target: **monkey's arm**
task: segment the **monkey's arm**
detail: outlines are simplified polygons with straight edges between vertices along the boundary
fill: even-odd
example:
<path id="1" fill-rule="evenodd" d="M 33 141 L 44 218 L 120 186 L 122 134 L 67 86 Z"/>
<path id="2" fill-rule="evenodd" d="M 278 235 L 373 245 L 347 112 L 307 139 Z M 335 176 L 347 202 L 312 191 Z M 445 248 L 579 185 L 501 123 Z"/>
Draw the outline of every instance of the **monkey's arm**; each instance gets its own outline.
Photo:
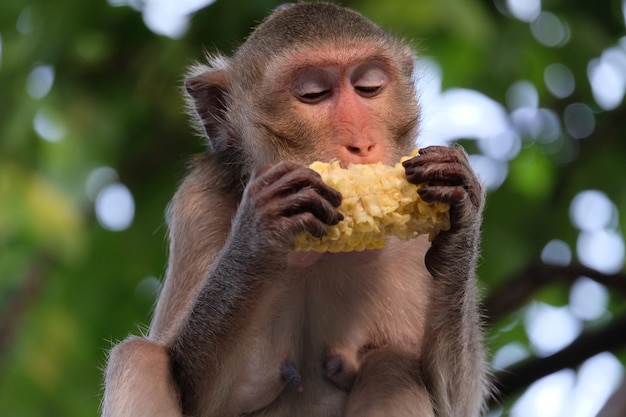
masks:
<path id="1" fill-rule="evenodd" d="M 443 201 L 451 204 L 451 228 L 436 237 L 426 255 L 425 263 L 434 280 L 432 298 L 429 305 L 427 326 L 424 338 L 423 366 L 425 379 L 438 417 L 474 417 L 479 415 L 488 388 L 484 376 L 485 362 L 482 341 L 481 327 L 475 283 L 475 269 L 477 263 L 481 215 L 484 199 L 482 187 L 471 168 L 465 152 L 461 148 L 429 147 L 421 150 L 419 155 L 404 163 L 408 180 L 413 183 L 427 183 L 431 185 L 418 190 L 420 195 L 425 201 Z"/>
<path id="2" fill-rule="evenodd" d="M 199 278 L 170 275 L 168 279 L 176 288 L 170 288 L 172 299 L 189 297 L 186 313 L 174 320 L 178 323 L 175 331 L 167 330 L 167 350 L 172 362 L 172 373 L 181 396 L 183 411 L 191 414 L 198 406 L 198 398 L 211 398 L 211 405 L 223 415 L 236 405 L 241 411 L 242 399 L 237 399 L 237 404 L 229 404 L 230 378 L 237 374 L 242 362 L 236 360 L 243 344 L 253 342 L 245 337 L 246 330 L 260 315 L 256 309 L 264 307 L 266 296 L 281 285 L 282 274 L 287 265 L 287 256 L 291 243 L 297 234 L 306 231 L 318 236 L 325 234 L 327 224 L 335 224 L 342 218 L 335 208 L 340 204 L 341 196 L 323 183 L 319 175 L 307 168 L 289 163 L 280 163 L 265 170 L 253 178 L 246 187 L 233 219 L 229 219 L 227 225 L 230 229 L 223 245 L 206 271 L 194 271 L 201 275 L 200 281 L 191 294 L 182 294 L 180 288 L 189 279 L 195 280 Z M 187 270 L 184 264 L 206 256 L 204 238 L 199 241 L 186 244 L 191 253 L 174 253 L 172 259 L 180 274 Z M 173 240 L 189 238 L 183 232 L 173 235 Z M 167 321 L 157 314 L 155 321 L 158 326 Z M 172 223 L 180 222 L 179 213 L 173 212 Z M 277 384 L 280 363 L 276 362 Z M 197 231 L 189 230 L 191 236 L 197 235 Z M 180 223 L 174 227 L 188 227 Z M 187 226 L 199 227 L 198 223 Z"/>
<path id="3" fill-rule="evenodd" d="M 257 382 L 251 374 L 243 371 L 252 341 L 248 326 L 267 314 L 254 315 L 260 306 L 269 304 L 267 298 L 280 284 L 289 246 L 295 235 L 305 230 L 320 235 L 326 231 L 326 224 L 336 224 L 341 217 L 335 208 L 341 201 L 340 195 L 323 184 L 318 175 L 305 167 L 283 163 L 268 169 L 251 180 L 241 197 L 212 156 L 208 155 L 196 160 L 195 167 L 177 192 L 170 210 L 170 252 L 168 272 L 157 306 L 148 339 L 132 337 L 117 345 L 111 352 L 106 374 L 106 386 L 102 410 L 105 417 L 134 416 L 167 416 L 198 415 L 201 407 L 203 415 L 226 416 L 262 408 L 278 394 L 285 382 L 280 380 L 280 361 L 260 361 L 270 375 L 275 366 L 276 383 Z M 254 368 L 254 372 L 266 378 L 265 369 Z"/>
<path id="4" fill-rule="evenodd" d="M 103 417 L 140 416 L 150 417 L 161 416 L 183 416 L 180 401 L 180 389 L 175 382 L 172 373 L 173 362 L 167 348 L 175 340 L 203 280 L 225 241 L 230 227 L 231 218 L 237 207 L 237 196 L 227 193 L 221 185 L 226 181 L 211 155 L 205 155 L 194 158 L 192 169 L 179 188 L 171 203 L 167 213 L 170 239 L 168 268 L 147 338 L 130 337 L 118 344 L 111 351 L 107 363 L 105 390 L 102 407 Z"/>

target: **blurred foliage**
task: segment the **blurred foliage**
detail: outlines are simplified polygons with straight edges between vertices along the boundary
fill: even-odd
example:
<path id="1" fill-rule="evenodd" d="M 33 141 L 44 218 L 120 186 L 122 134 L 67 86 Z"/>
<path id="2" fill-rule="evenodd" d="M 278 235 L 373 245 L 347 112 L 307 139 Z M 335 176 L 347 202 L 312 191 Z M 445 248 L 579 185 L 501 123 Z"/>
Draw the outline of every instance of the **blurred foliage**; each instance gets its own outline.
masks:
<path id="1" fill-rule="evenodd" d="M 113 342 L 142 331 L 149 322 L 155 294 L 149 277 L 163 277 L 166 253 L 164 210 L 184 172 L 188 155 L 202 151 L 205 146 L 188 125 L 180 96 L 180 81 L 187 65 L 203 57 L 204 50 L 231 52 L 278 1 L 221 0 L 195 13 L 187 35 L 177 40 L 153 34 L 145 25 L 139 12 L 130 7 L 114 7 L 105 2 L 31 0 L 23 2 L 4 1 L 0 5 L 0 267 L 0 416 L 81 416 L 97 414 L 106 352 Z M 444 87 L 473 88 L 504 104 L 508 87 L 523 78 L 538 88 L 540 105 L 561 115 L 568 103 L 583 102 L 595 109 L 596 129 L 592 136 L 577 141 L 570 138 L 557 150 L 538 142 L 526 141 L 520 154 L 509 164 L 509 177 L 499 189 L 489 194 L 485 216 L 480 277 L 486 295 L 524 265 L 537 261 L 544 245 L 552 239 L 561 239 L 575 249 L 577 232 L 567 217 L 571 199 L 583 189 L 601 189 L 615 204 L 620 214 L 626 214 L 626 189 L 622 172 L 626 154 L 625 104 L 612 111 L 600 111 L 592 98 L 587 75 L 588 62 L 619 41 L 625 32 L 620 0 L 601 2 L 546 0 L 542 6 L 566 21 L 571 31 L 570 41 L 554 49 L 539 44 L 531 35 L 528 24 L 501 14 L 504 1 L 466 0 L 356 0 L 344 2 L 400 36 L 414 40 L 421 54 L 434 57 L 444 68 Z M 93 197 L 86 192 L 86 179 L 94 168 L 112 166 L 135 199 L 135 216 L 131 227 L 121 232 L 105 231 L 95 219 Z M 555 61 L 569 66 L 577 82 L 574 94 L 566 99 L 556 99 L 545 89 L 543 70 Z M 499 323 L 489 336 L 492 351 L 512 341 L 528 342 L 523 327 L 509 324 L 519 322 L 519 312 Z M 53 67 L 54 81 L 51 91 L 38 99 L 26 93 L 30 73 L 38 64 Z M 52 120 L 61 131 L 58 141 L 43 141 L 33 128 L 36 117 Z M 566 305 L 569 287 L 560 283 L 540 293 L 541 299 L 554 305 Z M 610 307 L 613 314 L 624 311 L 624 300 L 614 295 Z"/>

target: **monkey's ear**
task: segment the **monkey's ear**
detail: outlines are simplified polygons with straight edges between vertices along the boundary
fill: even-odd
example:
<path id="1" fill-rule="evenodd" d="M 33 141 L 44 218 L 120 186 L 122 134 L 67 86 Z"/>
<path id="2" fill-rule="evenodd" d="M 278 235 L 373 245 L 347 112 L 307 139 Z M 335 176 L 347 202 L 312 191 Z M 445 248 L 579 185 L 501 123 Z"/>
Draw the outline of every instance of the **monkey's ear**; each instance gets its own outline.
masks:
<path id="1" fill-rule="evenodd" d="M 200 68 L 194 68 L 186 78 L 184 84 L 188 99 L 188 106 L 196 113 L 199 126 L 207 135 L 209 142 L 213 149 L 217 150 L 225 148 L 227 144 L 226 129 L 224 118 L 224 114 L 226 109 L 226 96 L 228 92 L 229 84 L 229 78 L 227 68 L 212 68 L 204 66 Z"/>

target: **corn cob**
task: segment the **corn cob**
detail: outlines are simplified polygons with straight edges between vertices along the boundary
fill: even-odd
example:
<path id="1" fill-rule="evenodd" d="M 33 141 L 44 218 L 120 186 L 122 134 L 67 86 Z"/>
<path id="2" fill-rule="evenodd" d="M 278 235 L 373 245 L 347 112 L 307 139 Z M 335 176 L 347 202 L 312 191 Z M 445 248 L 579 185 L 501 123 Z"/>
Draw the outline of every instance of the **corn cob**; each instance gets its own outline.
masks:
<path id="1" fill-rule="evenodd" d="M 307 233 L 298 235 L 292 248 L 296 251 L 337 252 L 359 251 L 384 247 L 386 236 L 396 236 L 403 239 L 409 239 L 421 234 L 429 234 L 431 241 L 441 230 L 448 230 L 450 226 L 449 213 L 449 204 L 437 202 L 427 203 L 420 199 L 417 190 L 422 186 L 409 183 L 406 179 L 405 170 L 401 163 L 411 157 L 403 157 L 399 163 L 392 167 L 381 163 L 361 165 L 351 165 L 346 169 L 341 168 L 338 160 L 330 163 L 315 162 L 308 167 L 321 174 L 325 183 L 342 194 L 342 202 L 338 209 L 345 217 L 338 225 L 328 227 L 328 235 L 318 239 Z M 417 155 L 417 149 L 412 155 Z"/>

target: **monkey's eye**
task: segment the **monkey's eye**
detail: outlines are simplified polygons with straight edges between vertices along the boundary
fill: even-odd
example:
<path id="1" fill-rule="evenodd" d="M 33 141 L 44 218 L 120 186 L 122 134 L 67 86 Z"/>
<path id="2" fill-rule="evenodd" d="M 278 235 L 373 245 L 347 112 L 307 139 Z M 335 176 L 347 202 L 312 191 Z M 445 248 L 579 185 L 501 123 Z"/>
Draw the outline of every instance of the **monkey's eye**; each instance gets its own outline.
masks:
<path id="1" fill-rule="evenodd" d="M 363 96 L 367 97 L 371 97 L 375 95 L 380 91 L 381 87 L 382 86 L 355 86 L 355 89 Z"/>
<path id="2" fill-rule="evenodd" d="M 320 102 L 331 93 L 331 89 L 330 82 L 321 77 L 318 79 L 317 77 L 311 78 L 305 77 L 294 85 L 294 92 L 298 99 L 304 103 L 313 104 Z"/>
<path id="3" fill-rule="evenodd" d="M 369 63 L 357 68 L 352 75 L 352 83 L 356 91 L 363 97 L 372 97 L 378 94 L 382 89 L 388 79 L 386 72 L 380 67 L 373 63 Z"/>
<path id="4" fill-rule="evenodd" d="M 323 91 L 307 93 L 300 95 L 301 100 L 306 102 L 309 103 L 313 103 L 321 101 L 324 97 L 330 94 L 330 90 L 325 90 Z"/>

